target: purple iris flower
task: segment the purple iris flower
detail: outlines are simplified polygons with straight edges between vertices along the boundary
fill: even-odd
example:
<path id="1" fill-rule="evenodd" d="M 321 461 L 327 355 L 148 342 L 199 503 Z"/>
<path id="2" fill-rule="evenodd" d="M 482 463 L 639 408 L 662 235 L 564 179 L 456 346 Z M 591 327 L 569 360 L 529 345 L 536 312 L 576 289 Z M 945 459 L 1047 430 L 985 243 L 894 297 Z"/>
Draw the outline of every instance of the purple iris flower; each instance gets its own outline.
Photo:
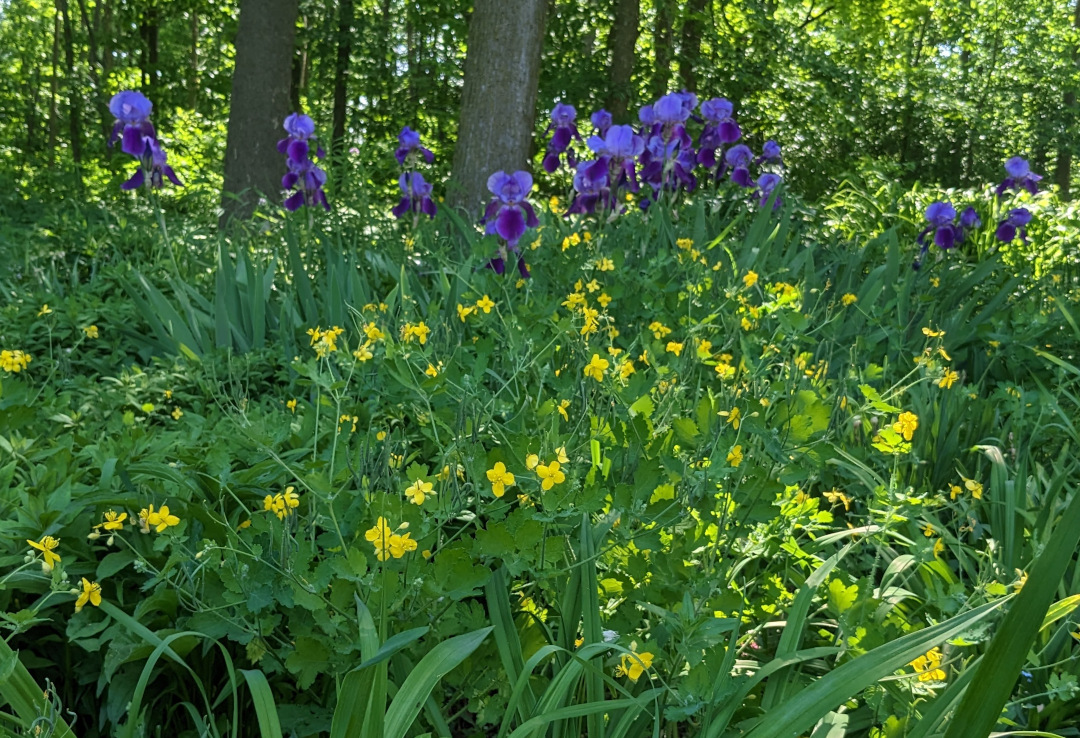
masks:
<path id="1" fill-rule="evenodd" d="M 741 130 L 733 118 L 733 107 L 729 100 L 722 98 L 713 98 L 701 104 L 701 111 L 705 124 L 699 142 L 698 162 L 708 169 L 714 168 L 718 162 L 716 152 L 724 145 L 736 142 L 741 136 Z"/>
<path id="2" fill-rule="evenodd" d="M 150 100 L 140 92 L 127 90 L 119 92 L 110 99 L 109 108 L 116 121 L 108 143 L 111 147 L 122 135 L 122 144 L 121 148 L 123 152 L 138 158 L 143 156 L 146 147 L 143 138 L 156 138 L 155 130 L 149 119 L 153 106 Z"/>
<path id="3" fill-rule="evenodd" d="M 167 162 L 167 155 L 156 139 L 149 137 L 143 138 L 144 152 L 140 159 L 140 166 L 132 177 L 120 186 L 123 190 L 129 190 L 136 189 L 146 181 L 146 174 L 149 173 L 149 186 L 158 189 L 162 188 L 165 177 L 178 186 L 183 186 Z"/>
<path id="4" fill-rule="evenodd" d="M 565 151 L 567 154 L 567 163 L 573 168 L 576 164 L 576 158 L 572 150 L 568 150 L 572 139 L 582 140 L 575 124 L 576 110 L 572 105 L 561 103 L 556 104 L 551 113 L 552 122 L 548 127 L 547 131 L 554 129 L 552 139 L 548 145 L 547 152 L 543 160 L 543 168 L 549 173 L 553 172 L 558 168 L 561 156 Z"/>
<path id="5" fill-rule="evenodd" d="M 773 140 L 767 140 L 763 146 L 762 153 L 755 161 L 757 165 L 765 162 L 774 163 L 779 162 L 781 155 L 781 149 L 778 143 Z"/>
<path id="6" fill-rule="evenodd" d="M 925 245 L 925 240 L 930 231 L 934 233 L 934 243 L 944 249 L 952 248 L 957 241 L 957 236 L 962 234 L 954 223 L 957 213 L 950 202 L 937 201 L 926 208 L 925 215 L 928 224 L 916 239 L 920 245 Z"/>
<path id="7" fill-rule="evenodd" d="M 645 105 L 639 109 L 638 117 L 642 125 L 641 133 L 644 135 L 653 128 L 656 122 L 656 117 L 653 105 Z"/>
<path id="8" fill-rule="evenodd" d="M 316 142 L 316 157 L 323 158 L 326 154 L 314 136 L 315 125 L 311 117 L 294 112 L 285 119 L 283 127 L 289 135 L 277 143 L 278 152 L 285 154 L 287 158 L 288 173 L 282 178 L 282 188 L 286 190 L 295 189 L 297 190 L 285 200 L 285 208 L 292 213 L 304 205 L 311 206 L 320 205 L 329 212 L 330 207 L 322 188 L 327 180 L 327 174 L 310 159 L 310 139 Z"/>
<path id="9" fill-rule="evenodd" d="M 981 227 L 982 221 L 973 207 L 969 206 L 961 213 L 960 220 L 960 225 L 962 229 L 967 230 Z"/>
<path id="10" fill-rule="evenodd" d="M 486 233 L 490 234 L 494 233 L 505 239 L 506 247 L 500 246 L 499 253 L 489 261 L 488 266 L 501 275 L 504 271 L 508 250 L 518 255 L 518 268 L 523 278 L 528 278 L 529 274 L 523 257 L 520 253 L 517 244 L 527 228 L 535 227 L 540 224 L 533 208 L 525 199 L 532 188 L 533 182 L 531 175 L 524 171 L 518 171 L 510 175 L 500 170 L 489 177 L 487 187 L 494 197 L 487 207 L 483 220 L 486 224 Z"/>
<path id="11" fill-rule="evenodd" d="M 724 159 L 724 167 L 732 167 L 731 181 L 743 187 L 753 187 L 754 183 L 749 172 L 749 166 L 753 159 L 752 149 L 742 143 L 727 149 Z"/>
<path id="12" fill-rule="evenodd" d="M 395 157 L 399 164 L 404 166 L 409 155 L 417 151 L 429 164 L 433 163 L 434 157 L 433 153 L 428 149 L 420 144 L 420 134 L 406 125 L 398 135 L 399 146 L 395 153 Z"/>
<path id="13" fill-rule="evenodd" d="M 1008 190 L 1014 189 L 1019 190 L 1024 189 L 1034 196 L 1038 191 L 1037 183 L 1041 180 L 1043 176 L 1032 173 L 1028 162 L 1020 157 L 1012 157 L 1005 162 L 1005 169 L 1008 176 L 996 187 L 996 194 L 1000 197 Z"/>
<path id="14" fill-rule="evenodd" d="M 1027 242 L 1027 236 L 1026 225 L 1032 220 L 1032 214 L 1026 208 L 1017 208 L 1010 211 L 1007 217 L 999 223 L 996 232 L 996 237 L 1001 241 L 1005 243 L 1010 243 L 1019 235 L 1022 241 Z"/>
<path id="15" fill-rule="evenodd" d="M 615 209 L 616 203 L 608 184 L 609 164 L 606 158 L 602 157 L 595 161 L 579 163 L 573 182 L 573 186 L 577 194 L 566 215 L 575 213 L 584 214 L 593 213 L 598 205 L 603 209 Z"/>
<path id="16" fill-rule="evenodd" d="M 684 148 L 689 146 L 691 142 L 685 130 L 685 121 L 690 117 L 690 110 L 685 106 L 683 93 L 671 93 L 661 98 L 653 107 L 655 121 L 653 133 L 657 133 L 658 127 L 663 138 L 667 143 L 677 138 Z"/>
<path id="17" fill-rule="evenodd" d="M 759 199 L 759 205 L 764 206 L 775 189 L 781 182 L 781 177 L 773 173 L 764 173 L 759 176 L 756 183 L 757 187 L 756 193 Z M 773 202 L 773 210 L 778 209 L 782 203 L 782 198 L 778 195 Z"/>
<path id="18" fill-rule="evenodd" d="M 635 133 L 630 125 L 612 125 L 604 137 L 592 136 L 586 141 L 589 148 L 601 158 L 606 158 L 609 169 L 609 181 L 615 189 L 628 185 L 631 192 L 637 192 L 639 188 L 636 177 L 635 162 L 645 149 L 644 139 Z"/>
<path id="19" fill-rule="evenodd" d="M 420 172 L 402 172 L 399 178 L 399 186 L 403 194 L 399 204 L 391 211 L 395 217 L 400 218 L 406 213 L 410 211 L 418 215 L 423 212 L 433 219 L 438 209 L 431 197 L 433 188 L 432 184 L 426 182 Z"/>
<path id="20" fill-rule="evenodd" d="M 613 123 L 612 115 L 604 109 L 595 112 L 590 116 L 590 120 L 595 128 L 598 135 L 602 137 L 606 135 Z"/>

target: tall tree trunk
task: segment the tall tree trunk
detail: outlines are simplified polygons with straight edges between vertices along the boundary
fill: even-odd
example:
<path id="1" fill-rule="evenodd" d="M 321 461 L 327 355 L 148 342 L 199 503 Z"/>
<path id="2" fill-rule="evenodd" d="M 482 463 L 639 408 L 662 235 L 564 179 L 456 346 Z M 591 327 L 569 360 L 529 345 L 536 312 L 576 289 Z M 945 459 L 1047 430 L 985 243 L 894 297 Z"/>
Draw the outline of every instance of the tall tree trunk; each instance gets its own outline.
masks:
<path id="1" fill-rule="evenodd" d="M 111 130 L 111 117 L 108 111 L 106 92 L 102 88 L 102 78 L 99 72 L 101 61 L 97 41 L 97 25 L 99 14 L 95 8 L 95 17 L 92 21 L 87 11 L 86 0 L 77 0 L 80 16 L 87 33 L 88 47 L 87 61 L 89 74 L 93 88 L 92 98 L 97 112 L 102 140 L 107 140 Z"/>
<path id="2" fill-rule="evenodd" d="M 79 91 L 75 74 L 74 49 L 74 37 L 71 19 L 67 0 L 56 0 L 56 6 L 61 16 L 63 26 L 65 62 L 67 77 L 69 108 L 69 129 L 72 158 L 76 165 L 81 164 L 81 102 L 79 98 Z"/>
<path id="3" fill-rule="evenodd" d="M 1058 185 L 1060 197 L 1067 202 L 1070 198 L 1071 172 L 1072 166 L 1073 150 L 1077 136 L 1077 89 L 1071 84 L 1064 94 L 1064 102 L 1063 120 L 1061 125 L 1062 133 L 1059 139 L 1058 149 L 1054 175 L 1054 182 Z M 1076 0 L 1073 22 L 1074 28 L 1080 30 L 1080 0 Z M 1072 56 L 1073 66 L 1080 66 L 1080 45 L 1073 47 Z"/>
<path id="4" fill-rule="evenodd" d="M 189 59 L 189 69 L 188 106 L 192 111 L 197 111 L 200 91 L 199 64 L 199 45 L 200 25 L 199 16 L 197 10 L 192 10 L 190 20 L 191 49 Z"/>
<path id="5" fill-rule="evenodd" d="M 454 159 L 452 181 L 458 189 L 450 193 L 451 203 L 476 213 L 485 197 L 487 178 L 496 171 L 503 170 L 508 173 L 527 168 L 535 118 L 541 54 L 547 5 L 545 0 L 517 0 L 512 14 L 505 11 L 504 0 L 476 0 L 469 26 L 459 129 Z"/>
<path id="6" fill-rule="evenodd" d="M 653 34 L 653 43 L 655 58 L 655 65 L 652 83 L 652 92 L 655 99 L 667 93 L 671 74 L 670 66 L 672 57 L 673 25 L 673 6 L 674 0 L 654 0 L 655 14 Z"/>
<path id="7" fill-rule="evenodd" d="M 240 10 L 225 157 L 222 226 L 232 217 L 245 218 L 251 217 L 260 194 L 277 201 L 285 168 L 284 158 L 276 151 L 276 141 L 283 137 L 282 122 L 290 112 L 289 95 L 295 29 L 298 10 L 298 0 L 240 0 Z"/>
<path id="8" fill-rule="evenodd" d="M 47 160 L 50 167 L 54 164 L 59 130 L 58 99 L 59 63 L 60 45 L 60 16 L 58 12 L 54 18 L 52 60 L 50 82 L 50 96 L 48 130 Z"/>
<path id="9" fill-rule="evenodd" d="M 683 88 L 693 93 L 697 88 L 697 75 L 696 70 L 701 64 L 701 52 L 702 30 L 707 0 L 688 0 L 686 12 L 681 31 L 679 71 Z"/>
<path id="10" fill-rule="evenodd" d="M 621 122 L 625 119 L 632 95 L 631 80 L 635 58 L 635 48 L 639 31 L 640 0 L 616 0 L 614 22 L 608 38 L 609 53 L 611 58 L 610 79 L 610 92 L 607 102 L 607 108 L 614 120 Z"/>
<path id="11" fill-rule="evenodd" d="M 344 148 L 348 94 L 347 78 L 350 64 L 352 31 L 354 12 L 353 0 L 340 0 L 339 5 L 337 47 L 337 54 L 334 81 L 332 137 L 331 141 L 335 171 L 340 172 L 342 168 L 338 164 L 342 159 L 341 155 Z"/>

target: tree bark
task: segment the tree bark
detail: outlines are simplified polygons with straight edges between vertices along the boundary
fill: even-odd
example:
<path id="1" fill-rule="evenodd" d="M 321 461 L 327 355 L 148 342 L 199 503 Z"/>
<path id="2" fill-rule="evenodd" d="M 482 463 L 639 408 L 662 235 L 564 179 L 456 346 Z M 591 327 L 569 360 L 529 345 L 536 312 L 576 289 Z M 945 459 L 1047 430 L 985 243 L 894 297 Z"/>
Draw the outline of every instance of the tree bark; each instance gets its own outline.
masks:
<path id="1" fill-rule="evenodd" d="M 653 35 L 653 43 L 655 58 L 655 65 L 652 83 L 652 91 L 654 98 L 658 98 L 667 93 L 671 74 L 670 67 L 672 55 L 673 27 L 672 0 L 654 0 L 655 12 Z"/>
<path id="2" fill-rule="evenodd" d="M 59 59 L 60 49 L 60 16 L 58 12 L 54 17 L 52 58 L 50 82 L 50 98 L 48 128 L 47 161 L 50 167 L 54 164 L 56 151 L 59 127 L 58 100 Z"/>
<path id="3" fill-rule="evenodd" d="M 1076 137 L 1074 131 L 1077 127 L 1077 89 L 1071 84 L 1064 94 L 1063 101 L 1064 105 L 1062 128 L 1062 134 L 1059 140 L 1054 176 L 1054 181 L 1059 188 L 1059 194 L 1062 200 L 1069 201 L 1071 194 L 1070 190 L 1073 148 Z M 1080 29 L 1080 0 L 1076 0 L 1073 21 L 1074 28 Z M 1072 53 L 1072 61 L 1074 67 L 1080 66 L 1080 46 L 1074 46 Z"/>
<path id="4" fill-rule="evenodd" d="M 190 20 L 191 49 L 189 59 L 189 73 L 188 102 L 190 110 L 197 111 L 200 90 L 199 67 L 199 41 L 200 23 L 197 10 L 192 10 Z"/>
<path id="5" fill-rule="evenodd" d="M 608 43 L 611 60 L 610 77 L 611 85 L 607 108 L 615 121 L 621 122 L 625 119 L 633 93 L 631 81 L 635 58 L 635 49 L 639 31 L 640 0 L 616 0 L 614 22 L 609 35 Z"/>
<path id="6" fill-rule="evenodd" d="M 64 49 L 68 91 L 69 109 L 69 127 L 71 151 L 73 160 L 77 165 L 81 163 L 81 102 L 79 98 L 79 91 L 75 76 L 74 47 L 73 29 L 67 0 L 56 0 L 56 6 L 61 17 L 64 36 Z"/>
<path id="7" fill-rule="evenodd" d="M 694 93 L 697 88 L 697 77 L 696 70 L 701 62 L 701 52 L 702 30 L 707 0 L 688 0 L 686 11 L 686 15 L 683 22 L 681 34 L 679 72 L 683 88 Z"/>
<path id="8" fill-rule="evenodd" d="M 476 0 L 469 26 L 460 122 L 454 158 L 452 181 L 457 189 L 449 193 L 451 205 L 466 207 L 472 213 L 477 213 L 486 195 L 486 180 L 499 169 L 508 173 L 527 168 L 535 118 L 541 54 L 547 5 L 546 0 L 520 0 L 514 4 L 514 13 L 506 12 L 504 0 Z"/>
<path id="9" fill-rule="evenodd" d="M 294 37 L 299 0 L 241 0 L 225 158 L 222 226 L 232 217 L 245 219 L 252 216 L 260 194 L 277 201 L 281 188 L 280 182 L 285 170 L 284 158 L 276 150 L 276 141 L 285 136 L 281 124 L 290 111 L 289 97 Z"/>
<path id="10" fill-rule="evenodd" d="M 332 137 L 331 141 L 335 171 L 342 168 L 336 164 L 341 160 L 344 143 L 348 95 L 347 81 L 352 49 L 351 43 L 354 14 L 354 0 L 340 0 L 339 4 L 337 50 L 334 83 Z"/>

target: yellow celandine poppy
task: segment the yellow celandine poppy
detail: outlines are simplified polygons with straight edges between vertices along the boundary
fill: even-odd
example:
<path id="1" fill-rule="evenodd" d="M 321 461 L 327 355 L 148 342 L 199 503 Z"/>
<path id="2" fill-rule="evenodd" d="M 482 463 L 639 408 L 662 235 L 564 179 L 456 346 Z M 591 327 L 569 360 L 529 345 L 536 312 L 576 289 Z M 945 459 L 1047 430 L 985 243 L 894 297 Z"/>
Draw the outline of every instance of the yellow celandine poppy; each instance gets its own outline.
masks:
<path id="1" fill-rule="evenodd" d="M 649 652 L 638 653 L 634 652 L 629 654 L 622 654 L 620 657 L 620 663 L 615 672 L 616 677 L 628 676 L 632 682 L 636 682 L 649 667 L 650 669 L 655 656 Z"/>
<path id="2" fill-rule="evenodd" d="M 362 329 L 368 341 L 373 342 L 385 339 L 385 333 L 379 329 L 374 321 L 372 321 L 365 324 Z"/>
<path id="3" fill-rule="evenodd" d="M 17 373 L 26 369 L 28 364 L 32 361 L 32 357 L 28 354 L 21 350 L 4 350 L 0 352 L 0 368 L 10 373 Z"/>
<path id="4" fill-rule="evenodd" d="M 556 449 L 556 455 L 557 461 L 561 464 L 566 464 L 569 462 L 569 458 L 567 454 L 565 446 L 561 446 Z"/>
<path id="5" fill-rule="evenodd" d="M 513 474 L 508 471 L 504 463 L 500 461 L 495 463 L 492 469 L 487 470 L 486 475 L 492 486 L 492 491 L 495 497 L 500 498 L 505 494 L 506 488 L 515 485 L 515 478 Z"/>
<path id="6" fill-rule="evenodd" d="M 466 322 L 467 317 L 476 311 L 476 306 L 463 306 L 462 304 L 458 303 L 456 307 L 458 316 L 461 322 Z"/>
<path id="7" fill-rule="evenodd" d="M 842 296 L 841 301 L 844 307 L 849 306 L 857 302 L 857 296 L 851 293 L 847 293 Z"/>
<path id="8" fill-rule="evenodd" d="M 535 469 L 537 474 L 541 480 L 541 486 L 544 491 L 550 490 L 554 485 L 563 483 L 565 480 L 565 475 L 560 469 L 560 461 L 554 460 L 546 465 L 542 464 L 538 464 Z"/>
<path id="9" fill-rule="evenodd" d="M 892 426 L 894 431 L 902 436 L 905 441 L 911 441 L 914 433 L 918 426 L 918 416 L 913 413 L 905 411 L 901 413 L 896 423 Z"/>
<path id="10" fill-rule="evenodd" d="M 600 260 L 597 266 L 597 269 L 602 272 L 607 271 L 613 271 L 615 267 L 613 260 L 609 258 L 605 257 Z"/>
<path id="11" fill-rule="evenodd" d="M 693 240 L 689 238 L 681 238 L 676 240 L 676 246 L 681 250 L 690 250 L 693 246 Z"/>
<path id="12" fill-rule="evenodd" d="M 94 339 L 99 338 L 99 331 L 96 325 L 83 326 L 82 329 L 87 338 Z"/>
<path id="13" fill-rule="evenodd" d="M 606 308 L 609 305 L 613 298 L 606 293 L 601 293 L 601 295 L 597 297 L 597 302 L 600 304 L 602 308 Z"/>
<path id="14" fill-rule="evenodd" d="M 475 306 L 486 314 L 489 314 L 495 305 L 495 303 L 486 293 L 481 299 L 477 301 Z"/>
<path id="15" fill-rule="evenodd" d="M 101 589 L 101 585 L 95 582 L 91 582 L 84 577 L 81 577 L 82 590 L 77 599 L 75 605 L 75 612 L 79 613 L 88 602 L 95 607 L 100 606 L 102 600 Z"/>
<path id="16" fill-rule="evenodd" d="M 669 328 L 668 328 L 658 321 L 655 320 L 649 324 L 648 328 L 657 340 L 661 340 L 673 331 Z"/>
<path id="17" fill-rule="evenodd" d="M 741 445 L 734 445 L 727 455 L 726 459 L 729 465 L 736 468 L 743 462 L 743 453 Z"/>
<path id="18" fill-rule="evenodd" d="M 757 284 L 759 278 L 757 273 L 751 270 L 746 273 L 742 279 L 743 283 L 746 288 L 750 288 Z"/>
<path id="19" fill-rule="evenodd" d="M 371 350 L 371 341 L 366 341 L 365 343 L 358 347 L 352 352 L 352 356 L 358 361 L 365 362 L 373 358 L 374 354 Z"/>
<path id="20" fill-rule="evenodd" d="M 570 400 L 565 399 L 560 401 L 559 405 L 556 408 L 565 421 L 569 422 L 569 418 L 567 410 L 571 404 Z"/>
<path id="21" fill-rule="evenodd" d="M 127 512 L 117 513 L 111 509 L 104 514 L 105 522 L 100 524 L 106 531 L 119 531 L 123 529 L 124 521 L 128 518 Z"/>
<path id="22" fill-rule="evenodd" d="M 294 398 L 286 402 L 286 406 L 290 411 L 294 414 L 297 406 L 297 400 Z"/>
<path id="23" fill-rule="evenodd" d="M 176 526 L 180 523 L 180 517 L 171 514 L 168 505 L 163 505 L 156 513 L 151 505 L 147 520 L 148 525 L 155 527 L 156 532 L 160 533 L 164 531 L 169 527 Z"/>
<path id="24" fill-rule="evenodd" d="M 951 369 L 947 369 L 942 377 L 938 382 L 938 387 L 943 388 L 950 389 L 959 378 L 959 374 Z"/>
<path id="25" fill-rule="evenodd" d="M 933 553 L 935 557 L 939 557 L 941 553 L 943 553 L 945 549 L 945 546 L 941 538 L 938 538 L 935 542 L 933 548 Z"/>
<path id="26" fill-rule="evenodd" d="M 932 524 L 927 522 L 923 528 L 923 532 L 924 536 L 929 537 L 933 537 L 935 534 L 935 530 Z"/>
<path id="27" fill-rule="evenodd" d="M 589 293 L 592 293 L 597 291 L 602 288 L 600 284 L 595 278 L 589 281 L 585 286 Z"/>
<path id="28" fill-rule="evenodd" d="M 358 416 L 353 415 L 351 416 L 347 413 L 341 415 L 339 419 L 339 426 L 343 426 L 351 423 L 351 428 L 350 432 L 356 432 L 358 425 Z"/>
<path id="29" fill-rule="evenodd" d="M 922 328 L 922 332 L 925 336 L 933 338 L 945 336 L 945 332 L 942 330 L 934 330 L 929 327 Z"/>
<path id="30" fill-rule="evenodd" d="M 50 314 L 53 312 L 47 303 L 42 306 L 42 308 L 38 311 L 37 316 L 40 317 Z"/>
<path id="31" fill-rule="evenodd" d="M 915 668 L 919 681 L 944 681 L 947 677 L 946 672 L 940 668 L 943 656 L 939 648 L 935 647 L 922 656 L 918 657 L 908 664 Z"/>
<path id="32" fill-rule="evenodd" d="M 736 430 L 738 430 L 741 424 L 741 412 L 739 408 L 735 407 L 728 411 L 722 411 L 718 412 L 718 416 L 726 417 L 727 422 Z"/>
<path id="33" fill-rule="evenodd" d="M 411 539 L 409 533 L 399 534 L 390 530 L 387 520 L 380 516 L 374 527 L 365 532 L 365 539 L 372 543 L 375 549 L 376 557 L 379 561 L 385 561 L 390 558 L 400 558 L 407 552 L 417 550 L 417 542 Z M 403 523 L 398 529 L 403 529 L 407 527 L 407 523 Z"/>
<path id="34" fill-rule="evenodd" d="M 674 353 L 677 357 L 681 356 L 681 352 L 685 344 L 681 342 L 669 341 L 666 345 L 666 351 L 669 353 Z"/>
<path id="35" fill-rule="evenodd" d="M 975 480 L 967 478 L 961 475 L 966 489 L 971 492 L 973 497 L 981 500 L 983 493 L 983 485 L 979 482 Z"/>
<path id="36" fill-rule="evenodd" d="M 531 471 L 535 469 L 539 463 L 539 458 L 537 454 L 527 454 L 525 462 L 526 468 Z"/>
<path id="37" fill-rule="evenodd" d="M 853 499 L 835 488 L 824 492 L 823 495 L 833 506 L 839 502 L 844 505 L 845 511 L 849 511 L 852 500 Z"/>
<path id="38" fill-rule="evenodd" d="M 171 415 L 174 420 L 179 420 L 184 414 L 182 410 L 178 407 L 174 407 L 173 412 L 172 410 Z"/>
<path id="39" fill-rule="evenodd" d="M 27 543 L 33 548 L 41 552 L 44 559 L 43 568 L 47 571 L 51 571 L 53 567 L 56 563 L 60 563 L 61 557 L 55 551 L 59 544 L 59 539 L 47 535 L 42 537 L 40 541 L 34 541 L 27 539 Z"/>
<path id="40" fill-rule="evenodd" d="M 422 321 L 416 324 L 406 323 L 402 329 L 402 337 L 406 342 L 410 342 L 415 337 L 421 345 L 425 345 L 431 329 Z"/>
<path id="41" fill-rule="evenodd" d="M 606 371 L 609 368 L 610 364 L 607 360 L 600 357 L 599 354 L 593 354 L 592 358 L 589 363 L 584 369 L 584 376 L 592 378 L 598 382 L 602 382 Z"/>
<path id="42" fill-rule="evenodd" d="M 435 496 L 433 489 L 433 484 L 422 479 L 418 479 L 405 490 L 405 495 L 413 504 L 420 505 L 429 497 Z"/>
<path id="43" fill-rule="evenodd" d="M 622 381 L 626 381 L 636 370 L 633 361 L 629 359 L 626 359 L 618 365 L 618 372 Z"/>

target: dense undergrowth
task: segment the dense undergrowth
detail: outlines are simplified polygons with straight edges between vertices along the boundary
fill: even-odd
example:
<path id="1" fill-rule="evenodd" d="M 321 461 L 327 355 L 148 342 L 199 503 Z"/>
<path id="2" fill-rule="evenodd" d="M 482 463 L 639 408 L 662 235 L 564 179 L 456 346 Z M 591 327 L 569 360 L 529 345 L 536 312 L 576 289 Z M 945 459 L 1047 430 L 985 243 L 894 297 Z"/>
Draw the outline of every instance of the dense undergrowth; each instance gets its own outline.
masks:
<path id="1" fill-rule="evenodd" d="M 532 279 L 485 270 L 494 243 L 447 208 L 415 230 L 387 219 L 385 204 L 350 198 L 332 214 L 270 214 L 225 238 L 199 215 L 149 203 L 7 205 L 1 238 L 0 350 L 24 352 L 0 373 L 0 493 L 4 510 L 0 604 L 7 643 L 47 696 L 44 704 L 9 652 L 0 662 L 13 725 L 72 725 L 76 735 L 442 735 L 959 736 L 1003 707 L 995 729 L 1079 735 L 1080 570 L 1077 566 L 1078 281 L 1075 210 L 1039 195 L 1027 246 L 997 247 L 988 232 L 911 270 L 923 208 L 938 195 L 898 189 L 869 175 L 812 207 L 785 193 L 781 209 L 760 208 L 726 189 L 700 189 L 677 208 L 632 212 L 614 221 L 560 218 L 566 204 L 544 203 L 540 226 L 520 241 Z"/>

